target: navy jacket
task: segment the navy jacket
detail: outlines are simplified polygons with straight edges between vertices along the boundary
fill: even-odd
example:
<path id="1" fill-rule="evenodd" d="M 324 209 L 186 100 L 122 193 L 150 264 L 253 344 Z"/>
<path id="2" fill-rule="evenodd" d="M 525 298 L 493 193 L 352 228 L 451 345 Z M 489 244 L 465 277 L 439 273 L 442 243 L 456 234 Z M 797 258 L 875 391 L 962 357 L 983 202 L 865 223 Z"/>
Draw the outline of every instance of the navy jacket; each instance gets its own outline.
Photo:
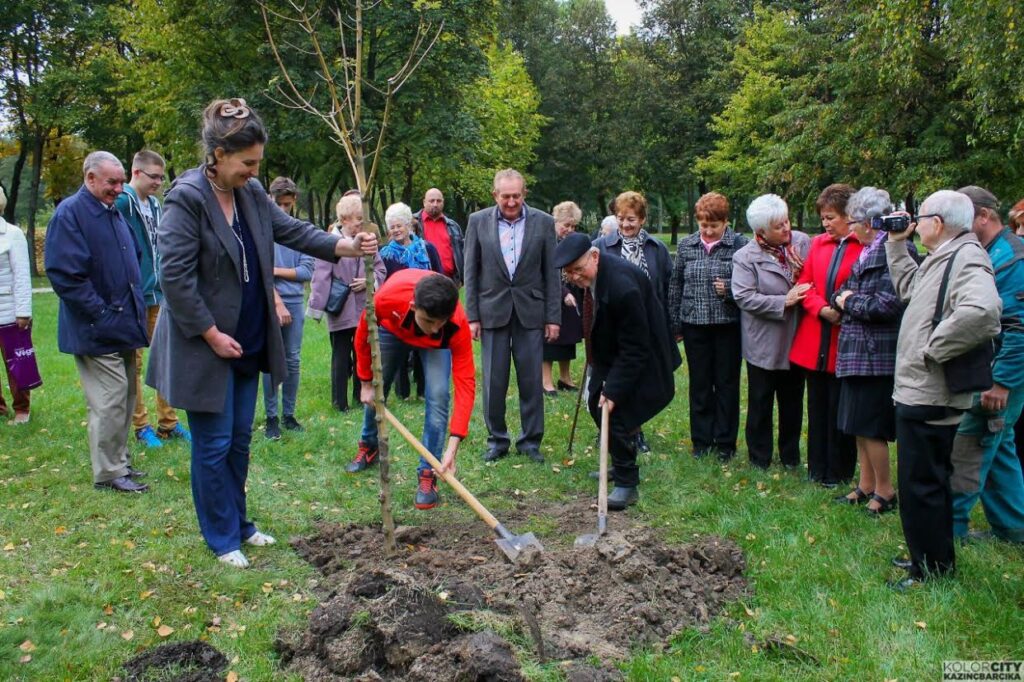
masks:
<path id="1" fill-rule="evenodd" d="M 139 262 L 140 254 L 132 232 L 120 213 L 112 206 L 108 208 L 92 195 L 83 184 L 76 194 L 60 203 L 48 225 L 45 242 L 45 269 L 51 285 L 60 299 L 58 323 L 58 347 L 61 352 L 77 355 L 95 356 L 132 350 L 148 345 L 145 304 L 143 299 Z"/>
<path id="2" fill-rule="evenodd" d="M 666 246 L 660 240 L 649 234 L 642 247 L 647 264 L 651 284 L 666 317 L 667 322 L 671 325 L 671 314 L 669 308 L 669 283 L 672 276 L 673 265 L 671 256 Z M 593 242 L 594 246 L 598 247 L 602 253 L 609 253 L 622 258 L 622 239 L 618 231 L 597 239 Z"/>

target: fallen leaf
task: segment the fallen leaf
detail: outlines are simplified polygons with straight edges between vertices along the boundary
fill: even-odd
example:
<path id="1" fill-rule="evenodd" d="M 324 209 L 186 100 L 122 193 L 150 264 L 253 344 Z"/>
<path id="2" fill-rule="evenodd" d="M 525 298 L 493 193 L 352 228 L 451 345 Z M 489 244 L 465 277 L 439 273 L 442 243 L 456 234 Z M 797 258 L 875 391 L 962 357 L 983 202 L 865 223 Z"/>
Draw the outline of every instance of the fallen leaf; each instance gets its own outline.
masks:
<path id="1" fill-rule="evenodd" d="M 129 540 L 124 540 L 123 545 L 125 548 L 130 550 L 135 548 L 136 547 L 135 543 Z"/>
<path id="2" fill-rule="evenodd" d="M 65 526 L 58 526 L 54 529 L 55 534 L 59 535 L 67 533 L 67 530 Z"/>
<path id="3" fill-rule="evenodd" d="M 798 640 L 794 635 L 790 634 L 789 634 L 785 636 L 785 640 L 789 643 L 791 644 L 795 644 Z"/>
<path id="4" fill-rule="evenodd" d="M 25 655 L 19 658 L 19 663 L 20 663 L 24 664 L 29 662 L 33 659 L 31 655 Z"/>
<path id="5" fill-rule="evenodd" d="M 19 644 L 19 649 L 24 652 L 30 652 L 35 650 L 36 646 L 30 640 L 26 639 L 20 646 Z"/>
<path id="6" fill-rule="evenodd" d="M 5 600 L 6 596 L 5 592 L 2 590 L 0 590 L 0 601 L 1 601 Z"/>
<path id="7" fill-rule="evenodd" d="M 172 628 L 166 625 L 161 625 L 157 630 L 158 635 L 163 638 L 166 638 L 174 632 L 174 628 Z"/>
<path id="8" fill-rule="evenodd" d="M 140 600 L 145 600 L 151 597 L 154 593 L 155 592 L 151 590 L 147 590 L 142 592 L 139 596 Z"/>
<path id="9" fill-rule="evenodd" d="M 134 630 L 128 630 L 121 633 L 120 637 L 126 641 L 131 641 L 134 637 Z"/>
<path id="10" fill-rule="evenodd" d="M 4 545 L 3 550 L 6 551 L 14 551 L 15 547 L 14 543 L 9 542 Z"/>
<path id="11" fill-rule="evenodd" d="M 109 604 L 104 606 L 103 611 L 104 615 L 112 615 L 114 612 L 113 606 Z"/>
<path id="12" fill-rule="evenodd" d="M 105 622 L 101 622 L 97 623 L 96 628 L 98 630 L 102 630 L 104 629 L 109 625 Z"/>
<path id="13" fill-rule="evenodd" d="M 161 616 L 158 615 L 153 619 L 152 624 L 153 627 L 157 627 L 161 624 L 162 620 Z"/>
<path id="14" fill-rule="evenodd" d="M 272 584 L 270 583 L 263 583 L 262 588 L 263 593 L 268 594 L 272 592 L 274 588 Z"/>
<path id="15" fill-rule="evenodd" d="M 225 682 L 238 682 L 239 678 L 238 674 L 234 671 L 229 671 L 226 677 Z"/>
<path id="16" fill-rule="evenodd" d="M 918 628 L 923 630 L 927 628 L 927 626 L 926 622 L 922 621 L 915 621 L 914 624 Z"/>

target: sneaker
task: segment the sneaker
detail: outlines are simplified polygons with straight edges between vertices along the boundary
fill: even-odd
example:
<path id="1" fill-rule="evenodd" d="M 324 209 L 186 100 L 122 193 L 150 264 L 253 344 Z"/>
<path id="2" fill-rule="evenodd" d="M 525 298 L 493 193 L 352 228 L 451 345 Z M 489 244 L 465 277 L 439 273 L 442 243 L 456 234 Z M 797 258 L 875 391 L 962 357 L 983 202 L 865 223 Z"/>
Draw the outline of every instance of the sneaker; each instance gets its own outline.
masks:
<path id="1" fill-rule="evenodd" d="M 12 423 L 16 425 L 29 423 L 30 419 L 30 414 L 27 412 L 16 412 Z"/>
<path id="2" fill-rule="evenodd" d="M 291 415 L 284 415 L 282 422 L 283 429 L 300 432 L 304 431 L 304 427 Z"/>
<path id="3" fill-rule="evenodd" d="M 358 447 L 359 447 L 357 455 L 352 462 L 347 465 L 345 470 L 349 473 L 357 473 L 376 463 L 378 452 L 377 446 L 370 446 L 363 441 L 359 441 Z"/>
<path id="4" fill-rule="evenodd" d="M 162 447 L 162 442 L 152 427 L 147 425 L 141 429 L 137 430 L 135 435 L 136 439 L 144 444 L 148 448 L 158 448 Z"/>
<path id="5" fill-rule="evenodd" d="M 276 539 L 268 534 L 263 533 L 257 530 L 254 534 L 244 540 L 245 543 L 254 546 L 267 546 L 276 544 Z"/>
<path id="6" fill-rule="evenodd" d="M 219 561 L 227 564 L 236 568 L 246 568 L 249 566 L 249 562 L 243 553 L 239 550 L 234 550 L 234 551 L 223 554 L 217 557 Z"/>
<path id="7" fill-rule="evenodd" d="M 171 429 L 167 429 L 159 428 L 156 433 L 161 439 L 166 440 L 180 439 L 185 441 L 187 443 L 192 443 L 192 438 L 190 432 L 179 423 Z"/>
<path id="8" fill-rule="evenodd" d="M 432 471 L 427 470 L 419 472 L 419 481 L 417 491 L 415 497 L 415 507 L 420 510 L 426 510 L 431 509 L 437 506 L 439 498 L 437 490 L 437 484 L 435 475 Z"/>
<path id="9" fill-rule="evenodd" d="M 278 417 L 267 417 L 265 425 L 265 438 L 269 440 L 281 440 L 281 432 Z"/>

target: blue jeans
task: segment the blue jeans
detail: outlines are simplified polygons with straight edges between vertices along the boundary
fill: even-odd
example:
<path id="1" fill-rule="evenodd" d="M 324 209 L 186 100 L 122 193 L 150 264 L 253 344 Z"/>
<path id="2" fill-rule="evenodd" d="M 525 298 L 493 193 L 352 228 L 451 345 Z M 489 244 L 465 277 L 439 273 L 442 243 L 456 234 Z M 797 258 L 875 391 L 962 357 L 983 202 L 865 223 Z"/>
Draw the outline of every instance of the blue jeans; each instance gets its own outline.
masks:
<path id="1" fill-rule="evenodd" d="M 242 541 L 256 533 L 256 526 L 246 518 L 246 499 L 245 486 L 249 464 L 249 447 L 260 375 L 244 375 L 231 370 L 228 374 L 224 407 L 221 413 L 187 411 L 187 416 L 192 435 L 191 458 L 191 486 L 200 529 L 210 549 L 218 556 L 239 549 Z"/>
<path id="2" fill-rule="evenodd" d="M 281 388 L 283 412 L 284 416 L 294 416 L 295 412 L 297 393 L 299 387 L 301 351 L 304 323 L 304 306 L 302 300 L 292 301 L 285 300 L 285 305 L 292 317 L 292 323 L 281 328 L 286 359 L 287 374 Z M 277 389 L 272 383 L 270 374 L 264 373 L 263 378 L 263 392 L 266 418 L 277 418 L 278 412 Z"/>
<path id="3" fill-rule="evenodd" d="M 384 329 L 380 329 L 380 346 L 383 377 L 386 397 L 403 360 L 412 349 L 418 352 L 423 366 L 425 381 L 425 414 L 422 441 L 427 450 L 440 459 L 448 421 L 451 371 L 451 352 L 447 349 L 417 349 L 407 345 Z M 378 442 L 375 408 L 365 405 L 361 440 L 372 447 L 376 447 Z M 431 466 L 421 456 L 418 471 L 431 470 Z"/>
<path id="4" fill-rule="evenodd" d="M 953 497 L 954 536 L 967 537 L 970 512 L 979 499 L 994 534 L 1001 539 L 1016 542 L 1024 542 L 1024 480 L 1016 451 L 1014 427 L 1024 407 L 1024 387 L 1009 390 L 1007 406 L 1001 414 L 991 415 L 981 410 L 977 394 L 973 408 L 965 413 L 958 430 L 957 439 L 966 438 L 974 439 L 981 451 L 981 459 L 977 475 L 977 485 L 968 490 L 956 491 Z M 994 432 L 989 431 L 988 424 L 991 417 L 1003 417 L 1003 428 Z"/>

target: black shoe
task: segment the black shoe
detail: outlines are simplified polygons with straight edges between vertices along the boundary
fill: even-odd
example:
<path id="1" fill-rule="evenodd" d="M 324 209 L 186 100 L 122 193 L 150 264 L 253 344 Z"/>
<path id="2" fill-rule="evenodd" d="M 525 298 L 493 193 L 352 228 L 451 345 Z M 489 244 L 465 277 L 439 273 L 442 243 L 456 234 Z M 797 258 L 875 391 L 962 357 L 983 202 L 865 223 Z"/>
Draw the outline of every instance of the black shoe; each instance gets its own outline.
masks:
<path id="1" fill-rule="evenodd" d="M 554 389 L 549 390 L 545 389 L 544 390 L 544 395 L 549 398 L 554 398 L 558 396 L 558 391 Z"/>
<path id="2" fill-rule="evenodd" d="M 357 456 L 346 467 L 346 472 L 351 473 L 357 473 L 376 463 L 378 454 L 378 450 L 377 446 L 370 446 L 363 441 L 359 441 Z"/>
<path id="3" fill-rule="evenodd" d="M 588 477 L 593 480 L 599 481 L 600 473 L 599 471 L 593 471 L 588 473 Z M 613 473 L 610 467 L 607 472 L 607 478 L 608 482 L 613 482 Z"/>
<path id="4" fill-rule="evenodd" d="M 711 448 L 695 448 L 692 453 L 692 456 L 696 459 L 701 459 L 711 454 L 712 450 Z"/>
<path id="5" fill-rule="evenodd" d="M 136 483 L 127 475 L 110 480 L 96 483 L 93 486 L 98 489 L 110 489 L 117 492 L 130 493 L 142 493 L 148 491 L 149 487 L 144 484 Z"/>
<path id="6" fill-rule="evenodd" d="M 718 459 L 723 463 L 731 461 L 735 456 L 736 453 L 734 449 L 720 449 L 718 452 Z"/>
<path id="7" fill-rule="evenodd" d="M 906 577 L 900 579 L 888 581 L 887 586 L 894 591 L 904 593 L 919 588 L 924 585 L 924 581 L 918 578 L 910 577 Z"/>
<path id="8" fill-rule="evenodd" d="M 525 455 L 527 457 L 534 463 L 543 464 L 545 460 L 544 456 L 537 450 L 533 449 L 529 449 L 524 451 L 519 451 L 519 454 Z"/>
<path id="9" fill-rule="evenodd" d="M 579 387 L 559 380 L 556 385 L 558 390 L 575 392 L 579 390 Z"/>
<path id="10" fill-rule="evenodd" d="M 874 493 L 865 493 L 858 485 L 849 493 L 832 498 L 834 503 L 842 505 L 857 505 L 866 503 Z M 849 497 L 850 494 L 855 494 L 854 498 Z"/>
<path id="11" fill-rule="evenodd" d="M 278 417 L 268 417 L 265 426 L 265 438 L 269 440 L 281 440 L 281 433 Z"/>
<path id="12" fill-rule="evenodd" d="M 647 442 L 644 434 L 642 430 L 637 433 L 636 438 L 636 445 L 638 453 L 642 454 L 646 454 L 651 452 L 651 448 Z"/>
<path id="13" fill-rule="evenodd" d="M 286 415 L 283 417 L 282 424 L 283 428 L 287 430 L 301 432 L 305 430 L 303 426 L 291 415 Z"/>
<path id="14" fill-rule="evenodd" d="M 768 471 L 770 467 L 770 463 L 765 463 L 753 460 L 749 460 L 750 467 L 763 471 Z"/>
<path id="15" fill-rule="evenodd" d="M 823 488 L 830 489 L 834 489 L 839 486 L 839 482 L 833 481 L 824 481 L 824 480 L 819 483 Z"/>
<path id="16" fill-rule="evenodd" d="M 146 472 L 135 469 L 129 465 L 127 477 L 134 479 L 140 479 L 145 477 L 148 475 Z"/>
<path id="17" fill-rule="evenodd" d="M 893 557 L 891 560 L 891 564 L 895 567 L 905 570 L 909 571 L 914 563 L 909 559 L 905 559 L 901 557 Z"/>
<path id="18" fill-rule="evenodd" d="M 638 492 L 636 487 L 621 487 L 616 485 L 609 494 L 607 501 L 609 510 L 621 511 L 634 504 L 638 501 Z"/>
<path id="19" fill-rule="evenodd" d="M 896 510 L 898 507 L 898 502 L 897 495 L 894 493 L 891 499 L 886 499 L 877 494 L 872 494 L 870 499 L 881 505 L 876 509 L 872 509 L 869 507 L 865 507 L 865 512 L 874 516 L 880 516 L 883 514 Z"/>
<path id="20" fill-rule="evenodd" d="M 500 450 L 493 448 L 486 451 L 483 456 L 483 462 L 494 462 L 508 455 L 508 450 Z"/>

